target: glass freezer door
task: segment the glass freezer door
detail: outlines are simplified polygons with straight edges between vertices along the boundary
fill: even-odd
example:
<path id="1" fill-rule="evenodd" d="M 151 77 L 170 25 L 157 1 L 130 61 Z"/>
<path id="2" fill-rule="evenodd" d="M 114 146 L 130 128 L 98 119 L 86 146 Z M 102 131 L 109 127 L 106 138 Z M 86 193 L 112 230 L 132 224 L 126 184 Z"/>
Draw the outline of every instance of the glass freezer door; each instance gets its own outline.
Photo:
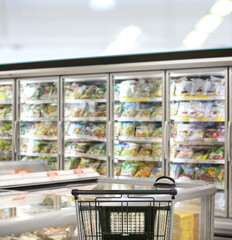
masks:
<path id="1" fill-rule="evenodd" d="M 5 161 L 16 160 L 14 159 L 13 142 L 13 130 L 14 124 L 13 126 L 14 114 L 14 81 L 12 80 L 2 80 L 0 83 L 0 161 Z"/>
<path id="2" fill-rule="evenodd" d="M 50 78 L 34 78 L 17 80 L 18 94 L 17 121 L 17 134 L 19 138 L 17 142 L 18 154 L 18 160 L 23 161 L 34 160 L 42 160 L 46 161 L 49 170 L 57 170 L 59 166 L 58 165 L 58 128 L 57 124 L 58 120 L 59 105 L 58 90 L 58 78 L 54 77 Z"/>
<path id="3" fill-rule="evenodd" d="M 227 152 L 225 148 L 227 125 L 227 69 L 195 69 L 197 70 L 172 71 L 167 73 L 169 85 L 167 89 L 167 95 L 169 99 L 169 103 L 167 109 L 167 115 L 169 120 L 170 132 L 168 157 L 170 161 L 170 176 L 182 182 L 202 182 L 215 184 L 218 190 L 215 199 L 215 208 L 217 216 L 225 216 L 227 209 L 226 210 L 227 183 L 226 179 L 227 175 Z"/>
<path id="4" fill-rule="evenodd" d="M 109 108 L 108 93 L 108 75 L 95 75 L 97 76 L 89 75 L 90 76 L 85 75 L 83 76 L 70 76 L 62 78 L 63 83 L 63 112 L 62 121 L 64 125 L 64 169 L 87 168 L 91 167 L 99 173 L 99 174 L 104 175 L 108 174 L 108 137 L 107 139 L 108 133 Z"/>
<path id="5" fill-rule="evenodd" d="M 164 81 L 163 73 L 157 72 L 147 72 L 141 73 L 132 72 L 134 73 L 122 74 L 112 74 L 112 84 L 113 107 L 112 111 L 114 130 L 112 153 L 114 162 L 112 175 L 119 178 L 157 178 L 163 174 L 163 163 L 162 144 L 163 134 L 162 130 L 163 124 L 163 103 L 164 95 L 163 91 Z"/>

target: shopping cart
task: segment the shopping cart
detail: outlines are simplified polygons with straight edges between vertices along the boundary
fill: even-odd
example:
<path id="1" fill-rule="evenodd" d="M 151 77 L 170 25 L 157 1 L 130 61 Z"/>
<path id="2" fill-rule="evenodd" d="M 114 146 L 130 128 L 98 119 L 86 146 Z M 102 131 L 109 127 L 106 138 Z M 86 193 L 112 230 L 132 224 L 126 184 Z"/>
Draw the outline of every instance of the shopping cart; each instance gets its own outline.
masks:
<path id="1" fill-rule="evenodd" d="M 173 188 L 173 184 L 161 183 L 157 181 L 154 185 L 157 187 L 152 190 L 78 190 L 76 189 L 72 190 L 72 194 L 75 198 L 78 233 L 78 239 L 81 240 L 133 240 L 170 240 L 172 235 L 174 201 L 177 190 Z M 167 178 L 162 177 L 158 180 L 163 180 Z M 84 197 L 84 195 L 92 195 L 92 198 L 89 196 Z"/>

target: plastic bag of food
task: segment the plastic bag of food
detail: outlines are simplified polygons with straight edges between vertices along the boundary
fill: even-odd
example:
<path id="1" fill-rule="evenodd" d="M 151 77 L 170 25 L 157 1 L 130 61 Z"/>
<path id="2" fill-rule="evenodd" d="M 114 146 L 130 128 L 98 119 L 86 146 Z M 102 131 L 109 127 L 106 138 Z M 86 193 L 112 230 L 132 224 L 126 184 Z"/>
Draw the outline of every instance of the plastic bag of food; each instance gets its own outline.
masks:
<path id="1" fill-rule="evenodd" d="M 114 137 L 118 137 L 120 134 L 120 122 L 115 122 L 114 125 Z"/>
<path id="2" fill-rule="evenodd" d="M 88 122 L 86 123 L 85 124 L 85 128 L 83 134 L 87 136 L 93 136 L 93 134 L 94 124 L 92 122 Z"/>
<path id="3" fill-rule="evenodd" d="M 176 92 L 175 90 L 176 96 L 190 96 L 192 89 L 192 82 L 187 80 L 186 78 L 181 78 L 177 80 L 175 86 L 176 84 Z"/>
<path id="4" fill-rule="evenodd" d="M 193 101 L 190 103 L 189 112 L 189 117 L 192 118 L 200 118 L 207 117 L 208 113 L 208 111 L 211 107 L 212 104 L 211 103 L 197 102 Z"/>
<path id="5" fill-rule="evenodd" d="M 173 97 L 176 95 L 176 82 L 173 80 L 172 79 L 170 86 L 170 96 Z"/>
<path id="6" fill-rule="evenodd" d="M 120 156 L 125 157 L 129 156 L 134 157 L 136 157 L 138 153 L 139 149 L 139 145 L 134 143 L 126 143 L 122 146 L 122 150 Z"/>
<path id="7" fill-rule="evenodd" d="M 174 163 L 175 164 L 171 163 L 173 164 L 170 164 L 170 177 L 176 179 L 178 179 L 179 178 L 181 169 L 180 164 L 178 164 Z"/>
<path id="8" fill-rule="evenodd" d="M 11 101 L 12 99 L 12 93 L 13 93 L 12 89 L 12 85 L 1 85 L 0 88 L 0 101 L 4 102 L 7 101 Z"/>
<path id="9" fill-rule="evenodd" d="M 106 98 L 106 85 L 104 84 L 97 84 L 99 85 L 94 84 L 93 86 L 93 90 L 92 97 L 94 99 L 102 99 Z"/>
<path id="10" fill-rule="evenodd" d="M 152 150 L 152 157 L 158 160 L 160 160 L 162 156 L 162 145 L 159 143 L 157 143 L 153 145 Z"/>
<path id="11" fill-rule="evenodd" d="M 152 137 L 157 138 L 161 138 L 162 136 L 162 127 L 159 127 L 155 129 L 154 130 L 151 136 Z"/>
<path id="12" fill-rule="evenodd" d="M 114 166 L 114 176 L 120 176 L 122 167 L 122 163 L 120 162 L 118 162 L 117 165 Z"/>
<path id="13" fill-rule="evenodd" d="M 137 105 L 137 111 L 138 109 L 137 117 L 149 117 L 152 112 L 153 108 L 152 104 L 150 103 L 141 103 Z"/>
<path id="14" fill-rule="evenodd" d="M 106 125 L 102 123 L 98 123 L 100 124 L 94 124 L 93 127 L 93 136 L 95 136 L 99 138 L 104 138 L 105 136 L 105 131 Z"/>
<path id="15" fill-rule="evenodd" d="M 177 114 L 179 107 L 179 103 L 178 102 L 176 103 L 171 103 L 170 106 L 170 115 L 172 119 L 174 117 L 178 115 Z"/>
<path id="16" fill-rule="evenodd" d="M 78 165 L 78 168 L 89 168 L 91 164 L 92 160 L 87 158 L 80 158 L 80 161 Z"/>
<path id="17" fill-rule="evenodd" d="M 194 125 L 192 124 L 178 124 L 177 127 L 177 137 L 175 138 L 182 140 L 190 137 L 190 135 L 191 135 L 194 128 Z"/>
<path id="18" fill-rule="evenodd" d="M 120 156 L 122 150 L 123 144 L 124 143 L 118 143 L 120 144 L 115 144 L 114 147 L 114 156 L 116 157 Z"/>
<path id="19" fill-rule="evenodd" d="M 125 103 L 122 108 L 122 115 L 120 116 L 125 117 L 135 117 L 136 115 L 136 103 Z"/>
<path id="20" fill-rule="evenodd" d="M 218 138 L 223 140 L 225 137 L 225 127 L 223 126 L 217 125 L 219 126 L 217 126 L 213 128 L 208 127 L 205 132 L 205 138 Z"/>
<path id="21" fill-rule="evenodd" d="M 99 144 L 94 144 L 90 146 L 87 152 L 87 154 L 100 155 L 102 149 L 105 144 L 106 143 L 97 143 Z"/>
<path id="22" fill-rule="evenodd" d="M 40 86 L 39 99 L 43 100 L 47 100 L 51 99 L 53 92 L 54 92 L 54 88 L 56 88 L 56 83 L 42 83 Z"/>
<path id="23" fill-rule="evenodd" d="M 38 84 L 28 84 L 21 87 L 21 97 L 22 101 L 31 100 L 35 100 L 39 99 L 40 87 L 40 85 Z"/>
<path id="24" fill-rule="evenodd" d="M 152 169 L 149 177 L 152 178 L 157 178 L 162 176 L 162 168 L 157 167 L 153 167 Z"/>
<path id="25" fill-rule="evenodd" d="M 57 118 L 57 105 L 53 105 L 49 104 L 49 105 L 47 104 L 45 104 L 41 106 L 42 116 L 45 118 Z"/>
<path id="26" fill-rule="evenodd" d="M 211 149 L 208 157 L 210 160 L 223 160 L 224 158 L 224 149 L 222 148 L 215 148 Z"/>
<path id="27" fill-rule="evenodd" d="M 192 159 L 193 157 L 193 149 L 186 147 L 184 147 L 178 150 L 180 151 L 178 152 L 176 158 L 179 159 Z"/>
<path id="28" fill-rule="evenodd" d="M 70 154 L 85 153 L 86 153 L 87 149 L 89 148 L 89 144 L 87 143 L 81 143 L 77 142 L 79 143 L 73 143 L 72 147 L 73 146 L 70 152 Z"/>
<path id="29" fill-rule="evenodd" d="M 145 124 L 142 124 L 138 126 L 136 126 L 136 130 L 135 135 L 137 137 L 150 137 L 153 131 L 154 127 L 153 125 L 153 129 L 151 129 L 149 124 L 143 123 Z"/>
<path id="30" fill-rule="evenodd" d="M 189 140 L 199 140 L 203 138 L 205 133 L 204 129 L 202 125 L 195 125 L 192 130 L 190 135 L 189 136 Z"/>
<path id="31" fill-rule="evenodd" d="M 180 177 L 186 177 L 192 179 L 194 179 L 194 169 L 195 171 L 194 166 L 193 164 L 181 164 L 182 173 L 181 173 Z"/>
<path id="32" fill-rule="evenodd" d="M 124 162 L 122 163 L 121 176 L 127 176 L 132 177 L 135 173 L 137 171 L 138 165 L 133 163 L 128 162 Z"/>
<path id="33" fill-rule="evenodd" d="M 135 132 L 135 123 L 133 122 L 121 122 L 120 129 L 120 135 L 122 136 L 131 137 L 129 136 L 134 136 Z"/>
<path id="34" fill-rule="evenodd" d="M 114 115 L 115 119 L 119 119 L 117 118 L 121 117 L 122 107 L 122 103 L 117 102 L 117 103 L 114 104 Z"/>
<path id="35" fill-rule="evenodd" d="M 214 101 L 212 107 L 209 112 L 209 116 L 207 117 L 212 118 L 224 118 L 225 116 L 225 105 L 223 101 Z"/>
<path id="36" fill-rule="evenodd" d="M 95 117 L 95 104 L 93 103 L 86 103 L 84 113 L 84 117 Z"/>
<path id="37" fill-rule="evenodd" d="M 70 100 L 77 99 L 79 98 L 78 93 L 80 85 L 81 84 L 79 84 L 75 82 L 74 83 L 66 84 L 65 87 L 65 100 L 69 100 L 70 98 Z"/>
<path id="38" fill-rule="evenodd" d="M 204 80 L 205 79 L 201 79 L 193 78 L 192 80 L 191 78 L 192 84 L 192 88 L 191 95 L 194 96 L 201 96 L 206 95 L 208 90 L 210 87 L 210 83 L 208 79 Z"/>
<path id="39" fill-rule="evenodd" d="M 107 106 L 106 108 L 106 103 L 97 103 L 95 109 L 95 117 L 106 117 L 106 112 Z"/>
<path id="40" fill-rule="evenodd" d="M 193 159 L 198 160 L 204 160 L 208 159 L 208 150 L 202 149 L 194 151 L 193 158 Z"/>
<path id="41" fill-rule="evenodd" d="M 118 83 L 119 91 L 119 97 L 122 98 L 132 98 L 134 96 L 135 90 L 137 83 L 137 81 L 133 80 L 127 80 L 129 81 L 124 81 L 119 84 Z"/>
<path id="42" fill-rule="evenodd" d="M 224 96 L 224 79 L 222 78 L 218 78 L 214 76 L 211 76 L 210 79 L 210 86 L 207 92 L 207 95 L 211 96 L 213 95 L 217 95 Z"/>
<path id="43" fill-rule="evenodd" d="M 78 84 L 74 89 L 71 96 L 71 99 L 79 99 L 83 96 L 85 92 L 88 88 L 88 86 L 84 85 L 82 85 Z"/>
<path id="44" fill-rule="evenodd" d="M 106 175 L 107 171 L 107 164 L 104 160 L 103 162 L 100 162 L 100 164 L 97 170 L 99 174 L 104 175 Z"/>
<path id="45" fill-rule="evenodd" d="M 84 85 L 79 88 L 80 89 L 82 90 L 82 87 L 84 91 L 82 91 L 82 94 L 78 97 L 81 99 L 91 99 L 94 91 L 93 89 L 93 85 L 89 85 L 85 86 Z"/>
<path id="46" fill-rule="evenodd" d="M 140 79 L 137 83 L 135 90 L 134 97 L 141 98 L 148 98 L 150 95 L 150 88 L 148 84 L 144 79 Z"/>
<path id="47" fill-rule="evenodd" d="M 138 153 L 138 157 L 151 157 L 152 153 L 152 144 L 148 144 L 148 143 L 146 144 L 142 144 L 142 145 Z"/>
<path id="48" fill-rule="evenodd" d="M 162 80 L 149 80 L 148 82 L 150 89 L 150 98 L 161 97 L 162 95 Z"/>
<path id="49" fill-rule="evenodd" d="M 177 117 L 182 118 L 189 118 L 190 102 L 181 102 L 180 104 L 179 102 L 179 107 L 177 115 Z"/>
<path id="50" fill-rule="evenodd" d="M 85 126 L 83 123 L 70 123 L 68 130 L 68 136 L 82 135 L 84 134 Z"/>
<path id="51" fill-rule="evenodd" d="M 141 177 L 145 178 L 149 177 L 150 174 L 154 165 L 151 163 L 142 163 L 144 164 L 140 164 L 138 169 L 134 176 L 135 177 Z"/>
<path id="52" fill-rule="evenodd" d="M 160 105 L 156 104 L 153 106 L 153 110 L 150 115 L 151 118 L 155 118 L 157 120 L 162 120 L 162 106 L 159 104 Z"/>

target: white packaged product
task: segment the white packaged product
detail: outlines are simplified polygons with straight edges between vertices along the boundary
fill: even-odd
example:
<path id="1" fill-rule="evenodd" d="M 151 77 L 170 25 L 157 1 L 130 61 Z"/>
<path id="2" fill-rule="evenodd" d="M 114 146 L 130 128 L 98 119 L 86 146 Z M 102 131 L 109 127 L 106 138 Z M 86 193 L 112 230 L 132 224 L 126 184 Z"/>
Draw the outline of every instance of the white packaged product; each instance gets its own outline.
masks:
<path id="1" fill-rule="evenodd" d="M 150 88 L 148 83 L 144 80 L 139 80 L 136 87 L 134 97 L 144 98 L 148 98 L 150 95 Z"/>
<path id="2" fill-rule="evenodd" d="M 187 80 L 186 78 L 180 78 L 182 79 L 178 79 L 178 81 L 176 83 L 176 96 L 190 96 L 192 89 L 192 82 Z"/>
<path id="3" fill-rule="evenodd" d="M 203 126 L 199 125 L 195 125 L 194 128 L 193 128 L 191 133 L 189 137 L 189 140 L 198 140 L 203 139 L 204 135 L 204 131 L 205 133 Z"/>
<path id="4" fill-rule="evenodd" d="M 207 78 L 207 80 L 199 79 L 191 79 L 192 83 L 192 88 L 191 95 L 194 96 L 201 96 L 206 95 L 208 90 L 210 87 L 210 82 L 209 82 Z"/>
<path id="5" fill-rule="evenodd" d="M 192 124 L 178 124 L 177 127 L 177 135 L 176 139 L 180 140 L 189 139 L 190 135 L 191 137 L 192 132 L 194 129 L 194 125 Z"/>
<path id="6" fill-rule="evenodd" d="M 223 96 L 225 91 L 223 90 L 225 89 L 224 82 L 225 82 L 224 79 L 215 77 L 216 76 L 211 76 L 210 81 L 210 86 L 207 92 L 207 95 L 212 96 L 212 95 L 216 95 Z"/>
<path id="7" fill-rule="evenodd" d="M 210 109 L 211 109 L 212 103 L 210 102 L 199 102 L 193 101 L 190 103 L 189 114 L 190 118 L 199 118 L 208 117 Z"/>
<path id="8" fill-rule="evenodd" d="M 181 102 L 179 105 L 179 107 L 177 117 L 180 118 L 189 118 L 189 114 L 190 104 L 189 102 Z"/>
<path id="9" fill-rule="evenodd" d="M 131 98 L 133 97 L 135 93 L 135 89 L 137 82 L 134 80 L 130 80 L 126 81 L 123 81 L 123 82 L 119 84 L 119 97 L 122 98 Z"/>
<path id="10" fill-rule="evenodd" d="M 209 118 L 224 118 L 225 116 L 224 102 L 222 101 L 214 101 L 211 109 L 209 113 Z"/>

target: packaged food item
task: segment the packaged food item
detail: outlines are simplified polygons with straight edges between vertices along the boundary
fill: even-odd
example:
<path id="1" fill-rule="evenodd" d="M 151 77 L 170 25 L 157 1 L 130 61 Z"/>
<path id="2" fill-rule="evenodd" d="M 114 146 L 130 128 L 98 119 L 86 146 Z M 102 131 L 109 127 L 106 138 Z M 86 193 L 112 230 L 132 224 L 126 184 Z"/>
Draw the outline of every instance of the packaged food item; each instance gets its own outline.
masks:
<path id="1" fill-rule="evenodd" d="M 80 99 L 91 99 L 93 94 L 94 89 L 93 91 L 93 85 L 86 85 L 85 88 L 85 92 L 84 90 L 83 94 L 80 95 Z M 85 85 L 81 86 L 84 87 L 84 86 Z"/>
<path id="2" fill-rule="evenodd" d="M 95 104 L 93 103 L 86 103 L 85 106 L 84 117 L 95 117 L 96 116 L 95 113 Z"/>
<path id="3" fill-rule="evenodd" d="M 116 102 L 114 105 L 114 115 L 115 119 L 119 119 L 117 118 L 121 117 L 122 107 L 122 103 Z"/>
<path id="4" fill-rule="evenodd" d="M 211 127 L 206 128 L 205 134 L 205 138 L 215 138 L 222 139 L 222 141 L 225 137 L 225 127 L 220 125 L 219 125 L 214 128 L 209 128 Z"/>
<path id="5" fill-rule="evenodd" d="M 121 126 L 120 122 L 115 122 L 114 125 L 114 136 L 117 137 L 120 135 L 120 126 Z"/>
<path id="6" fill-rule="evenodd" d="M 137 81 L 133 80 L 126 80 L 128 81 L 124 81 L 119 84 L 118 83 L 119 91 L 119 97 L 122 98 L 132 98 L 134 96 L 135 90 L 137 83 Z"/>
<path id="7" fill-rule="evenodd" d="M 94 128 L 94 124 L 92 122 L 88 122 L 84 124 L 86 125 L 85 126 L 83 134 L 87 136 L 95 136 L 97 135 L 93 135 Z M 95 126 L 95 131 L 97 128 L 97 126 Z M 96 134 L 96 131 L 95 132 Z"/>
<path id="8" fill-rule="evenodd" d="M 178 179 L 180 175 L 181 167 L 180 169 L 180 164 L 175 163 L 171 163 L 170 166 L 170 177 L 176 179 Z"/>
<path id="9" fill-rule="evenodd" d="M 42 105 L 34 104 L 35 105 L 22 104 L 21 107 L 21 117 L 24 118 L 38 118 L 42 117 L 41 111 L 42 107 Z"/>
<path id="10" fill-rule="evenodd" d="M 150 115 L 151 118 L 155 118 L 157 120 L 162 120 L 162 106 L 160 104 L 156 104 L 153 106 L 153 110 Z"/>
<path id="11" fill-rule="evenodd" d="M 186 78 L 181 78 L 177 80 L 175 84 L 176 89 L 175 91 L 175 95 L 178 96 L 190 96 L 192 89 L 192 82 L 187 80 Z"/>
<path id="12" fill-rule="evenodd" d="M 68 83 L 70 82 L 66 83 L 65 82 L 65 87 L 64 87 L 65 89 L 64 90 L 65 100 L 73 100 L 78 98 L 75 98 L 77 92 L 79 87 L 79 84 L 75 82 L 73 83 Z"/>
<path id="13" fill-rule="evenodd" d="M 12 99 L 12 94 L 13 90 L 12 89 L 12 85 L 1 85 L 0 88 L 0 102 L 8 102 L 9 100 L 9 103 Z"/>
<path id="14" fill-rule="evenodd" d="M 122 163 L 120 162 L 118 162 L 117 165 L 114 166 L 114 176 L 120 176 L 122 167 Z"/>
<path id="15" fill-rule="evenodd" d="M 157 138 L 161 138 L 162 136 L 162 127 L 159 127 L 155 129 L 154 130 L 151 136 L 152 137 Z"/>
<path id="16" fill-rule="evenodd" d="M 114 147 L 114 156 L 116 157 L 120 156 L 122 150 L 123 144 L 124 143 L 118 143 L 120 144 L 115 144 Z"/>
<path id="17" fill-rule="evenodd" d="M 120 135 L 122 136 L 131 137 L 129 136 L 134 136 L 135 132 L 135 123 L 133 122 L 121 122 L 120 129 Z"/>
<path id="18" fill-rule="evenodd" d="M 174 139 L 177 137 L 177 133 L 178 127 L 176 126 L 178 126 L 175 122 L 171 122 L 170 125 L 171 128 L 170 135 L 171 138 Z"/>
<path id="19" fill-rule="evenodd" d="M 121 176 L 125 176 L 132 177 L 135 173 L 137 171 L 138 165 L 134 163 L 126 162 L 124 162 L 122 163 Z"/>
<path id="20" fill-rule="evenodd" d="M 178 124 L 177 127 L 177 139 L 183 140 L 184 139 L 189 138 L 192 133 L 193 129 L 194 129 L 194 125 L 192 124 Z"/>
<path id="21" fill-rule="evenodd" d="M 6 121 L 1 121 L 0 124 L 0 136 L 12 136 L 12 122 Z"/>
<path id="22" fill-rule="evenodd" d="M 177 114 L 179 107 L 179 103 L 178 102 L 176 103 L 171 103 L 170 106 L 170 115 L 172 119 L 174 117 L 178 115 Z"/>
<path id="23" fill-rule="evenodd" d="M 207 117 L 210 109 L 212 105 L 211 103 L 205 103 L 201 102 L 191 101 L 189 108 L 189 117 L 192 118 L 200 118 Z"/>
<path id="24" fill-rule="evenodd" d="M 152 170 L 154 165 L 151 163 L 142 163 L 144 164 L 140 164 L 137 171 L 134 176 L 135 177 L 141 177 L 145 178 L 149 177 L 150 174 Z"/>
<path id="25" fill-rule="evenodd" d="M 75 143 L 70 142 L 66 142 L 65 145 L 64 150 L 65 154 L 70 154 L 70 152 L 73 147 L 73 144 Z"/>
<path id="26" fill-rule="evenodd" d="M 75 88 L 73 92 L 72 91 L 71 99 L 79 99 L 83 98 L 82 99 L 88 96 L 88 94 L 85 95 L 85 93 L 88 88 L 89 87 L 85 85 L 75 84 L 75 86 L 74 84 Z M 88 89 L 91 90 L 91 89 L 92 88 Z"/>
<path id="27" fill-rule="evenodd" d="M 143 79 L 139 79 L 136 86 L 135 90 L 134 97 L 143 98 L 148 98 L 150 95 L 150 88 L 148 82 Z"/>
<path id="28" fill-rule="evenodd" d="M 162 81 L 161 79 L 159 80 L 149 80 L 148 82 L 150 90 L 150 98 L 161 97 L 162 95 Z"/>
<path id="29" fill-rule="evenodd" d="M 139 151 L 137 156 L 140 157 L 151 157 L 152 153 L 152 144 L 142 144 L 142 145 Z"/>
<path id="30" fill-rule="evenodd" d="M 57 105 L 53 105 L 49 104 L 49 105 L 47 104 L 45 104 L 41 106 L 42 117 L 47 118 L 57 118 Z"/>
<path id="31" fill-rule="evenodd" d="M 173 97 L 177 94 L 175 92 L 176 90 L 176 84 L 175 80 L 171 80 L 170 87 L 170 96 Z"/>
<path id="32" fill-rule="evenodd" d="M 68 136 L 83 135 L 85 130 L 85 126 L 84 123 L 72 123 L 74 122 L 70 123 L 68 130 Z"/>
<path id="33" fill-rule="evenodd" d="M 198 125 L 196 124 L 192 129 L 191 133 L 189 137 L 189 140 L 198 140 L 203 139 L 205 133 L 204 129 L 202 125 Z"/>
<path id="34" fill-rule="evenodd" d="M 30 84 L 32 83 L 24 85 L 19 89 L 21 89 L 20 94 L 21 92 L 21 100 L 23 101 L 30 100 L 34 100 L 38 99 L 40 92 L 40 85 L 38 84 Z"/>
<path id="35" fill-rule="evenodd" d="M 102 149 L 105 144 L 106 143 L 97 143 L 99 144 L 94 144 L 90 146 L 88 152 L 87 150 L 87 154 L 100 155 Z"/>
<path id="36" fill-rule="evenodd" d="M 105 161 L 101 161 L 103 162 L 100 162 L 100 164 L 97 171 L 98 171 L 98 173 L 102 175 L 106 175 L 107 171 L 107 165 Z"/>
<path id="37" fill-rule="evenodd" d="M 52 148 L 53 143 L 46 142 L 42 141 L 40 147 L 40 152 L 43 153 L 50 153 Z"/>
<path id="38" fill-rule="evenodd" d="M 107 106 L 106 108 L 106 103 L 97 103 L 95 109 L 95 117 L 106 117 L 106 110 Z"/>
<path id="39" fill-rule="evenodd" d="M 122 146 L 122 150 L 120 156 L 125 157 L 129 156 L 134 157 L 136 157 L 138 153 L 139 149 L 139 145 L 134 143 L 126 143 Z"/>
<path id="40" fill-rule="evenodd" d="M 193 155 L 193 159 L 198 160 L 204 160 L 208 159 L 208 150 L 202 149 L 194 151 Z"/>
<path id="41" fill-rule="evenodd" d="M 193 157 L 193 149 L 187 147 L 184 147 L 180 148 L 178 153 L 177 154 L 176 158 L 179 159 L 192 159 Z"/>
<path id="42" fill-rule="evenodd" d="M 83 143 L 77 142 L 79 143 L 73 143 L 72 146 L 70 153 L 70 154 L 74 154 L 74 155 L 78 153 L 86 153 L 89 147 L 89 143 Z"/>
<path id="43" fill-rule="evenodd" d="M 182 118 L 189 118 L 190 102 L 180 102 L 179 105 L 178 114 L 177 112 L 177 117 Z"/>
<path id="44" fill-rule="evenodd" d="M 211 76 L 210 79 L 210 86 L 207 91 L 207 95 L 211 96 L 216 95 L 224 96 L 224 79 L 222 78 L 218 78 L 214 76 Z"/>
<path id="45" fill-rule="evenodd" d="M 210 83 L 208 79 L 204 80 L 204 79 L 193 78 L 192 80 L 191 78 L 192 84 L 192 88 L 191 95 L 194 96 L 201 96 L 206 95 L 208 90 L 210 87 Z"/>
<path id="46" fill-rule="evenodd" d="M 92 97 L 94 99 L 102 99 L 106 98 L 106 84 L 97 84 L 99 85 L 94 84 L 93 86 L 93 90 Z"/>
<path id="47" fill-rule="evenodd" d="M 223 160 L 224 158 L 224 150 L 221 146 L 221 148 L 215 148 L 211 149 L 208 157 L 210 160 Z"/>
<path id="48" fill-rule="evenodd" d="M 204 180 L 207 181 L 214 182 L 218 182 L 222 185 L 224 181 L 224 170 L 222 166 L 205 165 L 204 167 L 205 173 Z"/>
<path id="49" fill-rule="evenodd" d="M 149 117 L 151 115 L 153 108 L 153 107 L 151 103 L 141 103 L 137 105 L 138 109 L 137 117 Z"/>
<path id="50" fill-rule="evenodd" d="M 224 118 L 225 116 L 225 109 L 224 102 L 222 101 L 214 101 L 212 107 L 209 112 L 209 116 L 207 117 L 212 118 Z"/>
<path id="51" fill-rule="evenodd" d="M 125 117 L 135 117 L 136 115 L 136 103 L 125 103 L 122 108 L 122 115 L 120 116 Z"/>
<path id="52" fill-rule="evenodd" d="M 0 151 L 11 151 L 12 149 L 12 141 L 10 140 L 0 139 Z M 27 148 L 27 145 L 24 141 L 24 149 Z"/>
<path id="53" fill-rule="evenodd" d="M 0 118 L 5 118 L 12 119 L 12 106 L 10 105 L 0 105 Z"/>
<path id="54" fill-rule="evenodd" d="M 103 144 L 100 154 L 102 156 L 106 156 L 106 144 Z"/>
<path id="55" fill-rule="evenodd" d="M 80 161 L 78 165 L 78 168 L 87 168 L 91 167 L 92 160 L 87 158 L 80 158 Z"/>
<path id="56" fill-rule="evenodd" d="M 84 117 L 84 114 L 86 105 L 82 103 L 76 103 L 74 106 L 72 103 L 72 108 L 71 117 Z"/>
<path id="57" fill-rule="evenodd" d="M 181 173 L 180 177 L 186 177 L 192 179 L 194 179 L 194 164 L 181 164 L 182 173 Z"/>
<path id="58" fill-rule="evenodd" d="M 56 84 L 55 82 L 51 82 L 49 83 L 40 83 L 39 94 L 39 99 L 41 100 L 45 100 L 52 99 L 56 98 L 57 90 Z"/>
<path id="59" fill-rule="evenodd" d="M 171 146 L 170 149 L 170 158 L 172 159 L 176 158 L 177 150 L 177 145 L 172 143 L 169 145 Z"/>
<path id="60" fill-rule="evenodd" d="M 105 136 L 106 125 L 102 123 L 96 123 L 98 124 L 94 124 L 93 127 L 93 136 L 95 136 L 99 138 L 104 138 Z"/>
<path id="61" fill-rule="evenodd" d="M 144 124 L 140 124 L 139 126 L 136 126 L 136 130 L 135 135 L 137 137 L 150 137 L 154 130 L 154 124 L 150 124 L 142 123 Z"/>
<path id="62" fill-rule="evenodd" d="M 152 168 L 152 169 L 149 177 L 152 178 L 157 178 L 162 176 L 162 168 L 160 167 L 156 167 L 158 166 Z"/>
<path id="63" fill-rule="evenodd" d="M 152 158 L 153 156 L 156 160 L 157 158 L 159 161 L 162 156 L 162 147 L 160 143 L 157 143 L 153 145 L 152 150 Z"/>

